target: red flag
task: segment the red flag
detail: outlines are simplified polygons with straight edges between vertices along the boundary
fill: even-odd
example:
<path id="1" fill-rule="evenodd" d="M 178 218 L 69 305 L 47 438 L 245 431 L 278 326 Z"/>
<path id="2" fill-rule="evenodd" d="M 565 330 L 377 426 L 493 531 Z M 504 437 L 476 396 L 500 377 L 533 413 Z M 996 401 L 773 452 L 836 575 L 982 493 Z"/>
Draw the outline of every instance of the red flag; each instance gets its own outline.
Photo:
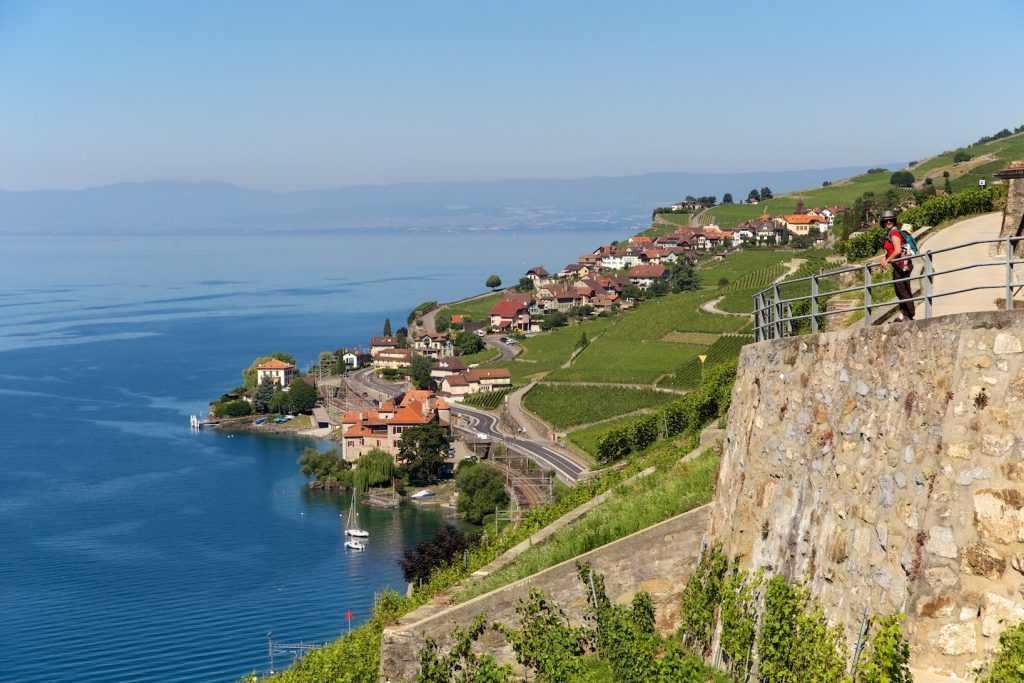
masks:
<path id="1" fill-rule="evenodd" d="M 349 620 L 353 619 L 353 615 L 351 611 L 346 611 L 345 618 Z"/>

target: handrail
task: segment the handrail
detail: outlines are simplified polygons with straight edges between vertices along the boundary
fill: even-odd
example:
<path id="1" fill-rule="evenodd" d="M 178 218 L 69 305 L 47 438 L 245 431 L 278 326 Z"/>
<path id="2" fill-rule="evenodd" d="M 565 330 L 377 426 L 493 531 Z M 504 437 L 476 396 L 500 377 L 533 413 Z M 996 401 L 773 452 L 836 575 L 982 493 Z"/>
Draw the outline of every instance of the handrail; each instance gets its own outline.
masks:
<path id="1" fill-rule="evenodd" d="M 934 300 L 977 290 L 1003 289 L 1006 309 L 1013 309 L 1013 293 L 1024 287 L 1024 283 L 1015 282 L 1014 266 L 1024 263 L 1024 259 L 1015 257 L 1015 252 L 1024 236 L 1009 236 L 997 238 L 975 240 L 903 257 L 900 261 L 920 262 L 922 266 L 917 273 L 893 280 L 873 281 L 871 269 L 881 264 L 873 262 L 840 268 L 799 278 L 778 282 L 754 295 L 754 331 L 756 341 L 779 338 L 805 332 L 817 333 L 828 316 L 862 312 L 865 327 L 874 324 L 873 312 L 899 303 L 899 298 L 876 302 L 871 294 L 879 288 L 903 282 L 911 283 L 912 296 L 905 301 L 924 302 L 924 318 L 932 318 Z M 1002 259 L 973 262 L 939 270 L 935 269 L 935 256 L 979 245 L 993 245 L 1002 247 L 995 252 L 1005 255 Z M 971 270 L 995 267 L 1003 269 L 1002 280 L 937 292 L 935 283 L 940 277 Z M 864 301 L 860 305 L 828 310 L 822 304 L 823 299 L 855 293 Z M 830 280 L 849 273 L 861 273 L 862 284 L 824 290 Z M 798 293 L 784 298 L 783 292 L 798 286 Z M 809 321 L 809 330 L 802 324 Z"/>

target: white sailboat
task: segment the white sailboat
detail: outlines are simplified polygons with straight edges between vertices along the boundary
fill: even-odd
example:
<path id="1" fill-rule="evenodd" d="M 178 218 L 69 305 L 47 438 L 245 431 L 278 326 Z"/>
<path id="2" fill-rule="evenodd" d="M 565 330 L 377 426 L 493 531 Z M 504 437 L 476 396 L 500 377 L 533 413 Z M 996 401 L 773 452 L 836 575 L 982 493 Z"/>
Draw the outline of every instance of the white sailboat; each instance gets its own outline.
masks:
<path id="1" fill-rule="evenodd" d="M 365 544 L 358 540 L 350 538 L 345 541 L 344 544 L 345 547 L 361 551 L 365 550 Z"/>
<path id="2" fill-rule="evenodd" d="M 369 532 L 359 527 L 358 522 L 358 514 L 356 510 L 356 498 L 357 494 L 353 490 L 352 500 L 348 517 L 346 519 L 345 535 L 353 537 L 365 538 L 369 537 Z M 345 545 L 348 546 L 348 540 Z"/>

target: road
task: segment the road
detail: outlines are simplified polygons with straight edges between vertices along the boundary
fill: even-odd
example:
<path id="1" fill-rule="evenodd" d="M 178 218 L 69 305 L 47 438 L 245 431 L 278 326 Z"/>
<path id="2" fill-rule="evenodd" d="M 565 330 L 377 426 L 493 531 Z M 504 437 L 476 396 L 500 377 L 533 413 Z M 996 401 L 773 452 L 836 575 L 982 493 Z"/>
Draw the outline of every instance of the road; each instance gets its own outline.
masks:
<path id="1" fill-rule="evenodd" d="M 360 394 L 368 394 L 370 398 L 383 401 L 392 399 L 405 392 L 408 388 L 405 382 L 397 383 L 384 381 L 379 378 L 372 367 L 352 372 L 347 376 L 347 380 L 354 391 Z"/>
<path id="2" fill-rule="evenodd" d="M 555 471 L 558 478 L 564 483 L 572 486 L 587 468 L 542 443 L 515 436 L 507 435 L 497 428 L 497 416 L 459 404 L 452 404 L 452 415 L 458 420 L 459 424 L 473 431 L 486 434 L 497 443 L 502 443 L 508 447 L 526 453 L 541 466 Z"/>
<path id="3" fill-rule="evenodd" d="M 489 335 L 484 338 L 485 345 L 489 347 L 498 349 L 501 355 L 497 360 L 502 361 L 510 360 L 516 356 L 519 352 L 519 347 L 507 344 L 500 341 L 500 335 Z"/>

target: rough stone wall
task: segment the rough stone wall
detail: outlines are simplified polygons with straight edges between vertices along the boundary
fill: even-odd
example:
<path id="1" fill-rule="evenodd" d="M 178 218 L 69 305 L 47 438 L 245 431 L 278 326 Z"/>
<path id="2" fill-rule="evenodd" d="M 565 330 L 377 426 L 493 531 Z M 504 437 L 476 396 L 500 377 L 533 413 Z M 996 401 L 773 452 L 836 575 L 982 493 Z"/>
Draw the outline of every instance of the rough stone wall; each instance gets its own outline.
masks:
<path id="1" fill-rule="evenodd" d="M 864 608 L 871 614 L 906 613 L 914 666 L 965 676 L 998 646 L 998 634 L 1024 616 L 1024 311 L 956 315 L 923 321 L 773 341 L 748 346 L 742 351 L 711 523 L 711 536 L 749 567 L 769 567 L 789 578 L 805 578 L 832 620 L 843 625 L 853 644 Z"/>
<path id="2" fill-rule="evenodd" d="M 1024 178 L 1008 178 L 1006 182 L 1008 186 L 1007 199 L 1000 236 L 1004 237 L 1021 235 L 1024 228 Z"/>
<path id="3" fill-rule="evenodd" d="M 453 625 L 467 629 L 479 615 L 483 614 L 491 621 L 516 626 L 520 624 L 515 611 L 517 601 L 527 598 L 530 588 L 541 590 L 566 612 L 573 623 L 580 624 L 587 609 L 586 590 L 577 575 L 576 562 L 590 563 L 594 570 L 604 575 L 607 593 L 614 602 L 627 604 L 640 589 L 650 593 L 656 609 L 657 625 L 663 629 L 671 628 L 678 619 L 681 593 L 696 563 L 702 538 L 707 530 L 710 506 L 706 505 L 658 524 L 524 579 L 461 604 L 445 608 L 429 604 L 415 611 L 384 631 L 382 637 L 381 680 L 390 683 L 414 680 L 418 671 L 419 653 L 429 635 L 443 648 L 450 645 Z M 489 628 L 476 643 L 476 650 L 494 655 L 503 663 L 514 664 L 514 655 L 510 646 L 498 631 Z"/>

